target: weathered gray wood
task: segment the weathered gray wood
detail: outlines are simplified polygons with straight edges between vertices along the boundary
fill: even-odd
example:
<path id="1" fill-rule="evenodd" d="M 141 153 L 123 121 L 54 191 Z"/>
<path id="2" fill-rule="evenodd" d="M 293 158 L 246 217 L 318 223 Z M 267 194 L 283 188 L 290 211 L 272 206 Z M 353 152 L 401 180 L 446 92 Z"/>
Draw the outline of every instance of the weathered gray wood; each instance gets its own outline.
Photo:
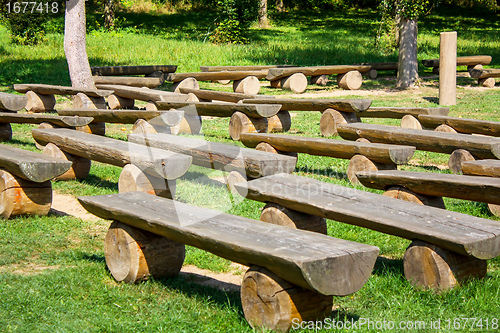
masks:
<path id="1" fill-rule="evenodd" d="M 13 112 L 16 112 L 22 109 L 26 106 L 28 100 L 26 96 L 24 95 L 9 94 L 9 93 L 0 92 L 0 110 L 5 110 Z"/>
<path id="2" fill-rule="evenodd" d="M 91 67 L 92 74 L 95 75 L 111 76 L 112 75 L 148 75 L 152 74 L 156 72 L 171 73 L 175 72 L 177 70 L 177 66 L 173 65 L 142 65 L 140 66 L 101 66 Z"/>
<path id="3" fill-rule="evenodd" d="M 492 177 L 500 177 L 500 160 L 491 160 L 485 159 L 487 160 L 467 161 L 462 163 L 462 170 L 463 174 L 472 175 Z"/>
<path id="4" fill-rule="evenodd" d="M 254 76 L 260 79 L 265 78 L 268 73 L 268 70 L 255 70 L 251 71 L 232 71 L 210 72 L 201 72 L 179 73 L 171 73 L 166 76 L 165 80 L 172 82 L 178 82 L 190 77 L 194 78 L 199 81 L 225 80 L 240 80 L 246 77 L 250 76 Z"/>
<path id="5" fill-rule="evenodd" d="M 46 156 L 38 153 L 17 148 L 2 144 L 0 147 L 0 168 L 2 168 L 17 176 L 30 181 L 41 183 L 52 179 L 68 171 L 72 163 L 68 161 L 57 158 Z"/>
<path id="6" fill-rule="evenodd" d="M 65 116 L 51 115 L 35 113 L 31 114 L 27 114 L 0 112 L 0 123 L 21 123 L 40 124 L 46 122 L 56 125 L 60 127 L 69 127 L 84 126 L 90 124 L 94 119 L 90 116 L 77 117 L 69 116 Z"/>
<path id="7" fill-rule="evenodd" d="M 97 84 L 125 85 L 126 86 L 140 87 L 155 88 L 162 84 L 163 82 L 161 78 L 149 77 L 124 77 L 102 76 L 93 76 L 94 83 Z"/>
<path id="8" fill-rule="evenodd" d="M 327 156 L 338 158 L 349 159 L 356 155 L 363 155 L 376 162 L 388 164 L 405 164 L 411 159 L 415 151 L 415 147 L 409 146 L 400 146 L 359 142 L 354 142 L 341 140 L 318 138 L 305 137 L 288 135 L 261 133 L 242 133 L 239 138 L 245 146 L 253 148 L 262 142 L 266 142 L 279 151 L 289 152 L 304 153 L 312 155 Z"/>
<path id="9" fill-rule="evenodd" d="M 263 99 L 258 96 L 253 99 L 243 99 L 242 103 L 261 104 L 267 104 L 274 103 L 282 105 L 281 110 L 292 111 L 324 111 L 330 108 L 345 112 L 358 112 L 366 110 L 370 107 L 372 101 L 368 99 L 303 99 L 281 98 L 276 98 L 271 101 L 268 99 Z"/>
<path id="10" fill-rule="evenodd" d="M 429 115 L 439 115 L 446 116 L 449 112 L 449 108 L 445 107 L 428 108 L 414 107 L 371 107 L 366 110 L 357 113 L 357 117 L 383 118 L 401 119 L 406 115 L 411 115 L 415 117 L 422 114 Z"/>
<path id="11" fill-rule="evenodd" d="M 385 190 L 389 187 L 398 185 L 406 188 L 416 193 L 432 196 L 448 197 L 496 204 L 500 204 L 500 179 L 489 177 L 475 176 L 422 172 L 416 172 L 392 170 L 388 171 L 360 172 L 356 174 L 357 178 L 363 185 L 367 187 Z"/>
<path id="12" fill-rule="evenodd" d="M 363 73 L 368 71 L 372 68 L 370 66 L 354 65 L 336 65 L 334 66 L 325 66 L 303 67 L 279 68 L 273 68 L 269 69 L 266 78 L 267 80 L 271 81 L 279 79 L 290 76 L 296 73 L 301 73 L 307 76 L 329 75 L 346 73 L 350 71 L 356 70 Z"/>
<path id="13" fill-rule="evenodd" d="M 250 65 L 248 66 L 200 66 L 200 71 L 203 72 L 211 72 L 232 71 L 248 71 L 263 70 L 273 68 L 291 67 L 295 67 L 296 66 L 286 65 Z"/>
<path id="14" fill-rule="evenodd" d="M 166 150 L 192 156 L 194 164 L 210 168 L 228 171 L 238 171 L 251 177 L 255 178 L 283 172 L 290 173 L 294 171 L 297 159 L 290 156 L 274 154 L 236 146 L 228 144 L 219 143 L 196 139 L 160 133 L 150 134 L 129 134 L 129 142 L 143 144 L 152 147 Z"/>
<path id="15" fill-rule="evenodd" d="M 246 265 L 256 265 L 267 268 L 278 276 L 298 286 L 327 295 L 345 295 L 353 293 L 363 286 L 370 274 L 378 254 L 378 248 L 371 246 L 338 239 L 324 235 L 280 226 L 181 203 L 139 192 L 132 192 L 103 196 L 80 197 L 79 201 L 88 211 L 102 218 L 116 220 L 165 237 L 177 242 L 203 249 L 230 260 Z"/>
<path id="16" fill-rule="evenodd" d="M 126 98 L 140 100 L 149 102 L 150 101 L 156 102 L 157 101 L 188 101 L 189 95 L 165 91 L 146 88 L 131 87 L 127 86 L 117 85 L 109 85 L 97 84 L 96 87 L 103 89 L 109 89 L 113 90 L 115 95 Z"/>
<path id="17" fill-rule="evenodd" d="M 231 117 L 234 112 L 241 112 L 252 118 L 266 118 L 274 116 L 281 110 L 281 104 L 270 104 L 266 105 L 258 104 L 229 103 L 217 102 L 174 102 L 160 101 L 155 103 L 159 109 L 178 109 L 187 107 L 191 110 L 184 109 L 187 113 L 195 111 L 200 116 Z"/>
<path id="18" fill-rule="evenodd" d="M 479 79 L 483 79 L 491 77 L 500 77 L 500 69 L 495 69 L 492 68 L 488 69 L 473 69 L 470 73 L 471 77 Z"/>
<path id="19" fill-rule="evenodd" d="M 483 65 L 489 65 L 492 59 L 492 57 L 487 55 L 479 55 L 477 56 L 463 56 L 457 57 L 457 66 L 468 66 L 480 64 Z M 422 64 L 427 67 L 439 67 L 439 59 L 424 59 L 426 60 L 422 60 Z"/>
<path id="20" fill-rule="evenodd" d="M 343 138 L 349 140 L 355 140 L 359 138 L 365 138 L 372 142 L 415 146 L 417 150 L 421 150 L 442 153 L 450 154 L 457 149 L 463 149 L 467 150 L 476 157 L 482 159 L 500 158 L 500 139 L 483 136 L 475 136 L 464 134 L 460 134 L 422 130 L 408 129 L 399 127 L 382 125 L 376 125 L 361 123 L 338 125 L 337 128 L 339 135 Z"/>
<path id="21" fill-rule="evenodd" d="M 67 129 L 33 129 L 32 134 L 34 139 L 41 144 L 53 143 L 62 150 L 71 154 L 97 161 L 122 167 L 128 164 L 133 164 L 137 166 L 144 172 L 149 174 L 167 179 L 175 179 L 180 177 L 187 171 L 191 164 L 192 157 L 154 148 L 110 138 L 85 133 Z"/>
<path id="22" fill-rule="evenodd" d="M 39 94 L 48 95 L 76 95 L 79 93 L 83 93 L 90 97 L 104 97 L 108 96 L 113 93 L 112 88 L 111 90 L 101 89 L 95 89 L 77 88 L 66 86 L 61 86 L 42 84 L 15 84 L 13 89 L 19 92 L 24 93 L 29 91 L 33 91 Z"/>
<path id="23" fill-rule="evenodd" d="M 419 115 L 418 117 L 421 124 L 425 127 L 431 128 L 435 128 L 443 124 L 447 125 L 453 128 L 457 131 L 463 133 L 472 133 L 481 134 L 499 137 L 500 135 L 500 122 L 482 120 L 451 117 L 434 115 Z"/>
<path id="24" fill-rule="evenodd" d="M 433 207 L 424 206 L 380 195 L 315 180 L 308 178 L 285 174 L 278 174 L 234 185 L 239 193 L 247 193 L 246 198 L 264 202 L 272 202 L 288 208 L 342 222 L 355 225 L 412 240 L 422 240 L 460 254 L 468 255 L 481 259 L 491 259 L 500 255 L 500 224 L 496 221 L 479 218 Z"/>
<path id="25" fill-rule="evenodd" d="M 206 100 L 215 100 L 236 103 L 244 99 L 250 99 L 257 98 L 270 100 L 274 100 L 275 96 L 261 95 L 255 95 L 239 93 L 231 92 L 227 92 L 206 90 L 200 89 L 180 88 L 181 93 L 187 94 L 191 93 L 197 96 L 198 98 Z"/>
<path id="26" fill-rule="evenodd" d="M 66 110 L 58 110 L 58 114 L 62 116 L 70 116 L 70 115 L 82 117 L 93 117 L 95 122 L 117 123 L 128 124 L 134 124 L 139 119 L 152 120 L 160 122 L 162 125 L 175 126 L 181 122 L 184 116 L 184 111 L 171 110 L 173 111 L 125 110 L 97 109 L 96 110 L 82 109 L 70 109 Z"/>

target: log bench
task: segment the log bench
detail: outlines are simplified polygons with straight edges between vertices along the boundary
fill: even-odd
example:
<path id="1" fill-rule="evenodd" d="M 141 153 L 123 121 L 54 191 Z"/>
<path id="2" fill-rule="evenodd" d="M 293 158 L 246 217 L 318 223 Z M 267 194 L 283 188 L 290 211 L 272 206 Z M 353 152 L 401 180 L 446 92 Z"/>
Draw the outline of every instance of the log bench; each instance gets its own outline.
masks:
<path id="1" fill-rule="evenodd" d="M 355 140 L 363 138 L 372 142 L 415 146 L 417 150 L 427 151 L 448 154 L 450 154 L 449 167 L 453 173 L 461 173 L 461 165 L 464 161 L 478 159 L 500 159 L 500 139 L 493 137 L 481 136 L 413 129 L 392 126 L 355 123 L 356 124 L 337 125 L 338 134 L 343 138 L 349 140 Z"/>
<path id="2" fill-rule="evenodd" d="M 177 66 L 173 65 L 141 65 L 139 66 L 95 66 L 91 68 L 92 75 L 97 76 L 106 76 L 129 75 L 143 75 L 156 77 L 160 77 L 167 73 L 172 73 L 177 70 Z"/>
<path id="3" fill-rule="evenodd" d="M 471 77 L 479 79 L 478 80 L 478 84 L 483 85 L 481 86 L 489 87 L 491 88 L 495 86 L 495 79 L 496 77 L 500 77 L 500 69 L 488 68 L 490 69 L 474 69 L 470 71 L 470 73 Z"/>
<path id="4" fill-rule="evenodd" d="M 261 70 L 239 71 L 202 72 L 178 73 L 172 73 L 167 75 L 166 80 L 174 83 L 174 91 L 178 92 L 180 88 L 186 88 L 199 89 L 198 81 L 208 81 L 233 80 L 233 91 L 235 92 L 249 94 L 253 95 L 258 93 L 260 90 L 260 81 L 258 80 L 265 78 L 268 72 L 267 68 Z"/>
<path id="5" fill-rule="evenodd" d="M 69 161 L 49 156 L 1 144 L 0 147 L 0 217 L 4 219 L 21 215 L 45 215 L 49 212 L 52 201 L 52 189 L 50 180 L 68 171 L 73 163 Z"/>
<path id="6" fill-rule="evenodd" d="M 427 115 L 421 114 L 415 120 L 419 122 L 422 128 L 427 128 L 445 132 L 472 134 L 479 134 L 491 136 L 500 137 L 500 122 L 483 120 L 452 117 L 439 115 Z"/>
<path id="7" fill-rule="evenodd" d="M 245 146 L 259 150 L 276 153 L 302 153 L 320 156 L 327 156 L 336 158 L 349 159 L 349 165 L 347 171 L 347 176 L 351 183 L 356 184 L 360 184 L 355 175 L 361 171 L 387 170 L 396 169 L 398 164 L 406 164 L 412 157 L 415 151 L 415 147 L 411 146 L 406 146 L 347 141 L 341 140 L 318 138 L 305 137 L 289 135 L 270 134 L 244 133 L 240 135 L 240 140 Z"/>
<path id="8" fill-rule="evenodd" d="M 77 198 L 88 211 L 104 219 L 113 220 L 105 239 L 105 252 L 106 264 L 115 280 L 132 283 L 153 277 L 157 278 L 177 276 L 185 259 L 185 245 L 193 246 L 250 267 L 244 276 L 241 288 L 241 298 L 244 315 L 249 324 L 257 329 L 269 329 L 285 332 L 290 329 L 293 321 L 321 320 L 330 315 L 333 302 L 332 295 L 342 296 L 352 294 L 361 288 L 369 278 L 379 251 L 376 247 L 338 239 L 317 233 L 291 229 L 158 197 L 139 192 Z"/>
<path id="9" fill-rule="evenodd" d="M 362 83 L 362 73 L 368 72 L 371 68 L 370 66 L 352 65 L 338 65 L 334 66 L 297 67 L 285 68 L 270 68 L 266 77 L 271 82 L 271 86 L 275 88 L 280 88 L 290 90 L 296 93 L 304 93 L 307 87 L 307 77 L 311 77 L 311 82 L 314 83 L 319 80 L 323 81 L 322 76 L 329 75 L 333 75 L 337 74 L 337 82 L 340 88 L 351 90 L 356 90 L 360 88 Z"/>
<path id="10" fill-rule="evenodd" d="M 28 100 L 26 96 L 24 95 L 19 95 L 1 92 L 0 93 L 0 111 L 6 112 L 10 111 L 11 112 L 16 112 L 22 109 L 26 106 Z"/>
<path id="11" fill-rule="evenodd" d="M 162 84 L 163 84 L 163 78 L 159 77 L 132 77 L 110 76 L 93 76 L 94 84 L 101 84 L 120 85 L 136 87 L 156 88 Z"/>
<path id="12" fill-rule="evenodd" d="M 43 154 L 68 160 L 73 162 L 71 169 L 56 179 L 62 180 L 85 179 L 88 175 L 92 160 L 121 167 L 123 167 L 119 180 L 118 187 L 120 192 L 137 191 L 142 191 L 161 196 L 173 197 L 175 192 L 175 180 L 186 173 L 191 164 L 192 157 L 184 155 L 111 138 L 98 136 L 66 129 L 32 129 L 33 139 L 44 146 Z"/>
<path id="13" fill-rule="evenodd" d="M 486 55 L 478 55 L 476 56 L 457 56 L 457 66 L 466 66 L 469 73 L 475 69 L 481 69 L 485 65 L 489 65 L 493 57 Z M 439 75 L 439 59 L 425 59 L 421 61 L 425 67 L 429 67 L 433 68 L 432 72 Z"/>
<path id="14" fill-rule="evenodd" d="M 12 132 L 11 123 L 15 123 L 46 124 L 50 124 L 54 126 L 63 127 L 75 128 L 79 129 L 88 125 L 93 121 L 93 117 L 83 117 L 63 116 L 39 114 L 25 114 L 5 112 L 0 112 L 0 141 L 9 141 L 12 137 Z"/>
<path id="15" fill-rule="evenodd" d="M 500 204 L 500 179 L 480 176 L 472 176 L 448 174 L 423 172 L 413 172 L 405 171 L 392 170 L 388 171 L 380 171 L 362 172 L 355 174 L 362 185 L 368 187 L 387 191 L 383 195 L 421 204 L 429 205 L 440 208 L 445 208 L 442 197 L 447 197 L 498 205 Z"/>
<path id="16" fill-rule="evenodd" d="M 209 102 L 213 100 L 229 102 L 233 103 L 237 103 L 242 100 L 247 99 L 259 99 L 274 100 L 276 96 L 260 95 L 255 95 L 239 93 L 208 90 L 201 89 L 183 88 L 179 88 L 180 92 L 186 94 L 192 93 L 198 97 L 200 101 Z"/>
<path id="17" fill-rule="evenodd" d="M 500 178 L 500 160 L 484 159 L 486 160 L 470 161 L 466 161 L 462 163 L 461 168 L 463 175 L 470 175 L 490 177 Z M 500 218 L 500 205 L 496 204 L 488 203 L 488 207 L 491 213 L 496 216 Z"/>
<path id="18" fill-rule="evenodd" d="M 397 76 L 398 66 L 398 62 L 379 62 L 377 63 L 365 63 L 355 64 L 357 65 L 366 66 L 370 66 L 371 69 L 365 73 L 366 76 L 371 79 L 376 79 L 378 75 L 378 71 L 393 71 Z"/>
<path id="19" fill-rule="evenodd" d="M 102 109 L 106 108 L 104 97 L 111 95 L 113 91 L 109 90 L 78 88 L 63 86 L 59 86 L 43 84 L 15 84 L 13 89 L 18 92 L 25 93 L 27 98 L 26 110 L 33 112 L 47 112 L 53 110 L 56 104 L 55 95 L 70 95 L 74 96 L 73 103 L 73 107 L 78 108 L 83 108 Z"/>
<path id="20" fill-rule="evenodd" d="M 317 216 L 378 231 L 384 233 L 412 240 L 404 255 L 404 272 L 406 279 L 416 286 L 441 290 L 449 289 L 468 279 L 485 277 L 487 270 L 486 260 L 500 256 L 500 226 L 497 221 L 479 218 L 433 207 L 420 205 L 376 194 L 288 174 L 278 174 L 235 185 L 236 189 L 247 198 L 268 203 L 262 212 L 261 220 L 273 223 L 286 224 L 293 222 L 293 213 L 298 212 L 312 216 Z M 303 221 L 307 221 L 302 214 L 302 229 L 308 227 Z"/>

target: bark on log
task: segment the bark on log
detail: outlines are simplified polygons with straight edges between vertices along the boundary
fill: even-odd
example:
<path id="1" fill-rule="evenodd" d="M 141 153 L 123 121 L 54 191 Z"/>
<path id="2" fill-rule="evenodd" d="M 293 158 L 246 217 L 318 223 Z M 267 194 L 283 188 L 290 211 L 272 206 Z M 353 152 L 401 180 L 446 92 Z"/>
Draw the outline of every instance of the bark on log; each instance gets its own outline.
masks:
<path id="1" fill-rule="evenodd" d="M 174 85 L 172 87 L 174 93 L 180 93 L 180 89 L 182 88 L 199 89 L 199 85 L 198 80 L 192 77 L 187 77 L 181 81 L 174 83 Z"/>
<path id="2" fill-rule="evenodd" d="M 450 171 L 455 174 L 462 174 L 462 163 L 469 161 L 474 161 L 475 159 L 473 155 L 468 151 L 464 149 L 455 149 L 450 156 L 448 164 Z"/>
<path id="3" fill-rule="evenodd" d="M 266 133 L 268 126 L 268 122 L 267 118 L 250 118 L 243 113 L 237 111 L 232 114 L 229 124 L 229 133 L 230 137 L 234 140 L 240 140 L 241 133 Z"/>
<path id="4" fill-rule="evenodd" d="M 0 123 L 0 142 L 8 141 L 12 139 L 12 128 L 10 124 L 8 123 Z"/>
<path id="5" fill-rule="evenodd" d="M 71 167 L 64 173 L 52 179 L 56 180 L 63 181 L 69 180 L 82 179 L 87 179 L 90 169 L 91 165 L 91 160 L 86 158 L 70 154 L 61 150 L 61 149 L 52 143 L 48 143 L 43 149 L 43 155 L 52 157 L 71 162 Z"/>
<path id="6" fill-rule="evenodd" d="M 422 130 L 422 126 L 418 119 L 415 117 L 411 115 L 405 115 L 401 120 L 401 127 L 404 128 L 408 128 L 413 129 Z"/>
<path id="7" fill-rule="evenodd" d="M 475 56 L 461 56 L 456 58 L 457 62 L 456 66 L 467 66 L 480 64 L 485 65 L 489 65 L 492 59 L 492 57 L 487 55 L 479 55 Z M 427 67 L 439 67 L 440 63 L 439 64 L 439 59 L 425 59 L 427 60 L 422 60 L 422 64 Z"/>
<path id="8" fill-rule="evenodd" d="M 27 97 L 24 95 L 9 94 L 9 93 L 0 92 L 0 110 L 4 110 L 14 112 L 16 112 L 26 107 L 27 101 Z"/>
<path id="9" fill-rule="evenodd" d="M 159 109 L 169 110 L 170 109 L 179 109 L 190 115 L 224 117 L 231 117 L 234 112 L 240 112 L 245 114 L 250 117 L 257 118 L 265 118 L 273 116 L 279 112 L 281 108 L 281 104 L 246 104 L 240 103 L 208 102 L 157 102 L 156 104 Z"/>
<path id="10" fill-rule="evenodd" d="M 107 77 L 101 76 L 93 76 L 93 81 L 94 79 L 95 84 L 103 84 L 120 85 L 136 87 L 140 87 L 155 88 L 159 86 L 163 83 L 162 78 L 150 77 L 121 77 L 105 76 Z"/>
<path id="11" fill-rule="evenodd" d="M 417 117 L 422 114 L 423 115 L 429 115 L 446 116 L 449 112 L 449 108 L 445 107 L 431 108 L 409 107 L 371 107 L 366 110 L 358 113 L 357 114 L 358 117 L 383 118 L 389 118 L 400 119 L 407 115 L 411 115 Z"/>
<path id="12" fill-rule="evenodd" d="M 291 119 L 290 115 L 288 111 L 279 111 L 277 114 L 271 117 L 267 118 L 268 122 L 268 126 L 267 133 L 277 133 L 286 132 L 290 130 L 291 126 Z"/>
<path id="13" fill-rule="evenodd" d="M 173 199 L 175 197 L 176 185 L 176 180 L 169 180 L 149 175 L 143 172 L 136 166 L 132 164 L 127 164 L 120 174 L 118 185 L 119 193 L 139 191 L 162 197 Z"/>
<path id="14" fill-rule="evenodd" d="M 290 76 L 282 78 L 281 81 L 281 88 L 285 90 L 290 90 L 297 94 L 301 94 L 305 92 L 306 91 L 308 82 L 307 83 L 307 78 L 304 74 L 300 73 L 295 73 Z"/>
<path id="15" fill-rule="evenodd" d="M 108 104 L 109 108 L 114 110 L 119 109 L 131 109 L 134 107 L 135 101 L 134 99 L 125 98 L 112 94 L 108 97 Z"/>
<path id="16" fill-rule="evenodd" d="M 292 210 L 273 203 L 267 203 L 262 212 L 260 218 L 261 221 L 292 228 L 306 230 L 327 235 L 327 229 L 326 220 L 322 217 L 307 214 Z"/>
<path id="17" fill-rule="evenodd" d="M 54 95 L 45 95 L 39 94 L 33 91 L 27 91 L 26 94 L 27 99 L 26 110 L 30 112 L 48 112 L 53 110 L 55 106 L 56 102 Z"/>
<path id="18" fill-rule="evenodd" d="M 326 109 L 322 114 L 320 121 L 320 129 L 321 135 L 326 137 L 338 135 L 337 128 L 337 124 L 345 124 L 357 122 L 362 121 L 358 118 L 356 113 L 338 111 L 334 109 Z"/>
<path id="19" fill-rule="evenodd" d="M 249 76 L 239 80 L 235 80 L 233 83 L 233 91 L 237 93 L 252 95 L 255 95 L 259 93 L 260 89 L 260 83 L 258 78 L 254 76 Z"/>
<path id="20" fill-rule="evenodd" d="M 330 108 L 346 112 L 360 112 L 366 110 L 370 107 L 372 101 L 368 99 L 305 99 L 283 98 L 276 98 L 271 101 L 268 99 L 264 99 L 259 96 L 253 99 L 246 99 L 242 100 L 243 103 L 256 104 L 281 104 L 281 110 L 292 111 L 324 111 Z"/>
<path id="21" fill-rule="evenodd" d="M 462 163 L 462 170 L 463 174 L 472 175 L 492 177 L 500 177 L 500 160 L 479 160 L 477 161 L 467 161 Z"/>
<path id="22" fill-rule="evenodd" d="M 361 87 L 362 83 L 362 76 L 360 72 L 356 70 L 354 70 L 346 73 L 337 75 L 337 83 L 339 87 L 345 90 L 357 90 Z"/>
<path id="23" fill-rule="evenodd" d="M 419 115 L 419 120 L 423 126 L 430 128 L 435 128 L 440 125 L 447 125 L 453 128 L 458 132 L 465 133 L 471 133 L 480 134 L 500 137 L 500 122 L 475 119 L 471 119 L 451 117 L 434 115 Z"/>
<path id="24" fill-rule="evenodd" d="M 396 170 L 397 166 L 394 164 L 384 164 L 375 162 L 371 160 L 367 157 L 362 155 L 354 155 L 349 161 L 347 172 L 347 176 L 351 184 L 356 185 L 360 185 L 361 183 L 356 175 L 361 172 L 374 172 L 380 170 Z"/>
<path id="25" fill-rule="evenodd" d="M 446 209 L 444 202 L 442 197 L 438 196 L 431 196 L 419 194 L 400 186 L 391 186 L 382 194 L 388 197 L 410 202 L 422 205 L 430 206 L 442 209 Z"/>
<path id="26" fill-rule="evenodd" d="M 479 79 L 493 77 L 500 77 L 500 69 L 488 68 L 490 69 L 474 69 L 470 71 L 471 77 Z"/>

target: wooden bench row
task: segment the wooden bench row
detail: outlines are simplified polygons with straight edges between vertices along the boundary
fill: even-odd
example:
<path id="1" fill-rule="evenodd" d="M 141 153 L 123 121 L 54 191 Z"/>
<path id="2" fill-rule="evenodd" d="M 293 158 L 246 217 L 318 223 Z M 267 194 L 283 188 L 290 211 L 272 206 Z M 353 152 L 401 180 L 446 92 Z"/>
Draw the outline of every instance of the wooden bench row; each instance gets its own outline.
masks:
<path id="1" fill-rule="evenodd" d="M 500 160 L 487 160 L 469 161 L 464 161 L 461 165 L 461 170 L 464 175 L 470 175 L 479 176 L 500 178 Z M 500 205 L 491 203 L 488 203 L 488 207 L 491 213 L 496 216 L 500 218 Z"/>
<path id="2" fill-rule="evenodd" d="M 19 95 L 1 92 L 0 93 L 0 110 L 8 112 L 16 112 L 24 108 L 25 108 L 26 105 L 28 101 L 27 97 L 23 95 Z"/>
<path id="3" fill-rule="evenodd" d="M 495 78 L 500 77 L 500 69 L 497 69 L 491 68 L 489 69 L 473 69 L 470 73 L 472 78 L 477 78 L 479 84 L 490 88 L 494 87 L 496 83 Z"/>
<path id="4" fill-rule="evenodd" d="M 160 76 L 166 73 L 172 73 L 177 70 L 177 66 L 173 65 L 140 65 L 138 66 L 97 66 L 91 67 L 91 71 L 93 75 L 97 76 L 130 75 Z"/>
<path id="5" fill-rule="evenodd" d="M 475 134 L 479 134 L 498 137 L 500 134 L 500 122 L 474 119 L 451 117 L 444 115 L 421 114 L 416 116 L 406 115 L 404 120 L 402 120 L 401 125 L 403 127 L 422 129 L 424 128 L 429 129 L 435 129 L 436 131 L 456 133 Z"/>

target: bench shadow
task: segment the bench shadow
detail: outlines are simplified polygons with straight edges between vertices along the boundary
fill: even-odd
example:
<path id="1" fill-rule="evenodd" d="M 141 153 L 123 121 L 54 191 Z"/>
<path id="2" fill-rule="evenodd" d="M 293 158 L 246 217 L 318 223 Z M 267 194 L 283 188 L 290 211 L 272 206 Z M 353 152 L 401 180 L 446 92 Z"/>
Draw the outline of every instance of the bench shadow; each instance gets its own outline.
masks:
<path id="1" fill-rule="evenodd" d="M 379 256 L 376 261 L 372 274 L 380 276 L 394 275 L 398 275 L 402 277 L 404 276 L 404 271 L 403 260 L 399 259 L 393 259 Z"/>
<path id="2" fill-rule="evenodd" d="M 439 98 L 437 97 L 423 97 L 423 99 L 427 101 L 432 103 L 439 104 Z"/>
<path id="3" fill-rule="evenodd" d="M 94 263 L 105 264 L 105 255 L 89 254 L 86 253 L 82 255 L 83 259 Z M 107 270 L 107 265 L 106 268 Z"/>
<path id="4" fill-rule="evenodd" d="M 106 180 L 103 179 L 94 175 L 89 174 L 86 178 L 82 180 L 78 180 L 78 178 L 76 181 L 101 188 L 104 188 L 115 191 L 118 191 L 118 183 L 113 182 Z"/>

